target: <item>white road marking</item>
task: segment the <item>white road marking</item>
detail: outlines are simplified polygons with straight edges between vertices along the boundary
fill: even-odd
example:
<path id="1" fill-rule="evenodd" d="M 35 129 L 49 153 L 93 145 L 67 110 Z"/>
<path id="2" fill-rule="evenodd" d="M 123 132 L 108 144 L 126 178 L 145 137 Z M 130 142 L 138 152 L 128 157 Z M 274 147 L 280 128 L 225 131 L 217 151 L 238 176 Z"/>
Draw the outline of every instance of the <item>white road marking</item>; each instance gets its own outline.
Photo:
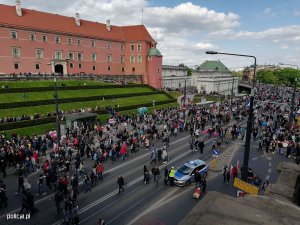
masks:
<path id="1" fill-rule="evenodd" d="M 272 165 L 272 162 L 269 162 L 269 167 L 273 166 Z"/>
<path id="2" fill-rule="evenodd" d="M 258 157 L 255 157 L 251 159 L 253 160 L 253 161 L 258 159 Z"/>
<path id="3" fill-rule="evenodd" d="M 116 170 L 128 165 L 129 164 L 133 162 L 142 159 L 140 158 L 148 157 L 149 155 L 149 153 L 147 151 L 146 154 L 144 154 L 135 158 L 131 160 L 121 164 L 117 166 L 106 171 L 104 172 L 107 173 L 108 173 Z M 50 195 L 40 199 L 36 201 L 35 200 L 35 204 L 38 204 L 46 200 L 51 201 L 53 198 L 55 194 L 56 193 L 54 193 Z M 170 146 L 175 144 L 191 136 L 189 135 L 187 135 L 175 141 L 170 143 Z M 20 208 L 22 207 L 18 208 L 9 212 L 6 213 L 9 214 L 10 214 L 18 212 L 22 209 Z M 0 220 L 4 218 L 6 218 L 6 214 L 0 216 Z M 83 183 L 83 181 L 79 182 L 79 185 L 82 185 Z M 210 140 L 214 140 L 212 139 L 211 139 L 207 141 L 209 142 Z M 106 199 L 102 200 L 105 201 Z M 187 154 L 187 153 L 188 152 L 184 153 Z M 105 197 L 104 195 L 103 199 Z"/>
<path id="4" fill-rule="evenodd" d="M 269 175 L 270 173 L 271 175 L 272 170 L 270 167 L 268 170 Z"/>

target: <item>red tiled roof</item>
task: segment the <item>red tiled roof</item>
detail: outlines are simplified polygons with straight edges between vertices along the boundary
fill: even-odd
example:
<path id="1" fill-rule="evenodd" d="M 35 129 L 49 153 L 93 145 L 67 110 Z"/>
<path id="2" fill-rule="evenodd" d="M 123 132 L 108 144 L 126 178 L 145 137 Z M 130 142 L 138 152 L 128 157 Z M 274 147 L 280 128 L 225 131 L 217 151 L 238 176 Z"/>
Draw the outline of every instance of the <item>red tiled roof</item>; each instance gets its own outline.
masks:
<path id="1" fill-rule="evenodd" d="M 77 26 L 75 22 L 75 18 L 54 14 L 33 10 L 26 9 L 22 8 L 22 12 L 23 16 L 19 17 L 16 13 L 15 6 L 11 6 L 0 4 L 0 25 L 4 25 L 8 27 L 25 28 L 32 30 L 38 30 L 42 32 L 49 32 L 66 34 L 73 35 L 86 36 L 92 38 L 96 38 L 108 40 L 125 41 L 138 41 L 145 40 L 150 42 L 154 41 L 151 36 L 143 25 L 131 26 L 123 27 L 115 26 L 111 26 L 111 31 L 108 31 L 105 24 L 80 19 L 80 26 Z"/>
<path id="2" fill-rule="evenodd" d="M 130 42 L 135 41 L 141 41 L 143 40 L 149 42 L 154 42 L 156 43 L 154 39 L 151 36 L 147 30 L 144 25 L 138 25 L 134 26 L 123 26 L 122 29 L 125 39 L 125 40 Z"/>

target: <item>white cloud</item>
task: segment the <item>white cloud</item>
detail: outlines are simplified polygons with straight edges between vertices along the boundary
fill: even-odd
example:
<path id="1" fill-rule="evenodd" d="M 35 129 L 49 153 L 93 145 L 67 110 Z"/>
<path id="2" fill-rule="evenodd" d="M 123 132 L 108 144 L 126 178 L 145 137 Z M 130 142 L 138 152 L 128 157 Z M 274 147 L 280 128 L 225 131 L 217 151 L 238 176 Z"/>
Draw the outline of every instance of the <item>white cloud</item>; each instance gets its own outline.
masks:
<path id="1" fill-rule="evenodd" d="M 281 48 L 282 49 L 284 50 L 289 49 L 289 45 L 282 45 Z"/>
<path id="2" fill-rule="evenodd" d="M 216 49 L 217 47 L 211 43 L 204 43 L 200 42 L 196 44 L 196 48 L 197 48 L 201 50 L 203 50 Z"/>
<path id="3" fill-rule="evenodd" d="M 299 22 L 294 21 L 294 25 L 288 25 L 280 27 L 269 28 L 261 31 L 250 31 L 253 27 L 244 27 L 240 30 L 240 18 L 238 14 L 229 12 L 218 12 L 190 2 L 181 3 L 173 7 L 160 6 L 150 5 L 149 0 L 67 0 L 60 1 L 56 0 L 49 1 L 25 0 L 21 0 L 22 7 L 69 16 L 74 16 L 76 10 L 80 13 L 80 17 L 87 20 L 96 21 L 103 23 L 109 18 L 112 25 L 128 25 L 141 24 L 142 20 L 142 10 L 143 8 L 143 21 L 152 36 L 158 43 L 158 47 L 164 56 L 164 64 L 178 65 L 180 63 L 191 65 L 199 64 L 209 57 L 204 54 L 205 50 L 224 50 L 229 49 L 235 51 L 242 52 L 250 50 L 258 56 L 258 60 L 269 63 L 277 60 L 281 61 L 286 60 L 286 62 L 299 61 L 300 27 Z M 218 56 L 220 57 L 211 57 L 215 59 L 219 58 L 229 67 L 234 67 L 242 65 L 249 65 L 249 59 L 235 58 Z M 264 17 L 275 14 L 278 15 L 283 11 L 278 12 L 278 7 L 273 6 L 263 9 Z M 265 45 L 271 43 L 279 48 L 267 49 L 264 55 L 261 50 Z M 15 0 L 2 0 L 0 4 L 7 4 L 11 5 L 15 4 Z M 294 16 L 300 16 L 300 10 L 291 11 Z M 290 53 L 289 57 L 281 53 Z M 286 47 L 289 47 L 289 51 L 285 51 Z M 227 43 L 234 44 L 229 47 Z M 236 39 L 240 44 L 235 44 Z M 255 43 L 251 42 L 255 39 Z M 192 2 L 199 2 L 195 0 Z M 242 47 L 240 43 L 244 44 Z"/>
<path id="4" fill-rule="evenodd" d="M 232 28 L 239 26 L 239 16 L 233 13 L 218 13 L 213 10 L 208 10 L 207 8 L 196 5 L 192 3 L 188 2 L 189 3 L 183 3 L 173 8 L 163 7 L 149 7 L 144 10 L 145 13 L 144 18 L 145 24 L 151 27 L 164 27 L 169 32 L 182 34 L 187 32 L 191 33 L 215 30 L 220 30 Z"/>
<path id="5" fill-rule="evenodd" d="M 299 15 L 300 17 L 300 11 L 296 10 L 293 12 L 294 16 L 298 17 Z"/>
<path id="6" fill-rule="evenodd" d="M 259 40 L 265 40 L 270 41 L 276 44 L 277 43 L 279 43 L 300 44 L 300 25 L 289 25 L 291 26 L 287 26 L 274 28 L 267 29 L 263 31 L 254 32 L 246 31 L 242 31 L 226 30 L 222 33 L 223 32 L 212 32 L 208 35 L 211 37 L 217 39 L 223 38 L 228 39 L 238 39 Z"/>
<path id="7" fill-rule="evenodd" d="M 271 14 L 272 13 L 272 9 L 271 8 L 267 8 L 264 10 L 264 14 Z"/>

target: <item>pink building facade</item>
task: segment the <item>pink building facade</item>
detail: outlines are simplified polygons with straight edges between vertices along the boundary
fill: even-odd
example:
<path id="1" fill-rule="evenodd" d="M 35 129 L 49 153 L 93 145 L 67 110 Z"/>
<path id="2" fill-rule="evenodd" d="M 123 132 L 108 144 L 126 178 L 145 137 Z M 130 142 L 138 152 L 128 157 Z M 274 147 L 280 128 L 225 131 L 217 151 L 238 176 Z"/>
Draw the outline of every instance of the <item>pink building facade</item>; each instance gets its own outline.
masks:
<path id="1" fill-rule="evenodd" d="M 129 26 L 111 26 L 109 19 L 105 24 L 83 20 L 79 19 L 79 14 L 76 13 L 74 18 L 26 9 L 22 9 L 19 0 L 17 0 L 15 6 L 11 6 L 0 4 L 0 71 L 0 75 L 5 74 L 34 73 L 32 74 L 45 73 L 78 74 L 80 73 L 100 75 L 142 75 L 144 83 L 149 84 L 156 88 L 162 88 L 162 56 L 156 48 L 157 43 L 151 36 L 143 25 Z"/>

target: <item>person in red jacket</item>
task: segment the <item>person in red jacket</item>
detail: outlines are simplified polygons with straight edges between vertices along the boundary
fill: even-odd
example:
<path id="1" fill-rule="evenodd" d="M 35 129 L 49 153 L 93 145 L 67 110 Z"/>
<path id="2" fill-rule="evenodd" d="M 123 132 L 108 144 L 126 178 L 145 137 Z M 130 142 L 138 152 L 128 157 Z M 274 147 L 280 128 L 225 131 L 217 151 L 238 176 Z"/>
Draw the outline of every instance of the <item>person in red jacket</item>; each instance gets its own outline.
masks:
<path id="1" fill-rule="evenodd" d="M 100 162 L 97 166 L 96 170 L 97 176 L 100 180 L 101 179 L 103 178 L 103 174 L 102 176 L 104 169 L 104 167 L 102 163 Z"/>
<path id="2" fill-rule="evenodd" d="M 125 160 L 126 152 L 127 154 L 127 147 L 126 143 L 124 143 L 120 150 L 120 154 L 121 160 Z"/>

